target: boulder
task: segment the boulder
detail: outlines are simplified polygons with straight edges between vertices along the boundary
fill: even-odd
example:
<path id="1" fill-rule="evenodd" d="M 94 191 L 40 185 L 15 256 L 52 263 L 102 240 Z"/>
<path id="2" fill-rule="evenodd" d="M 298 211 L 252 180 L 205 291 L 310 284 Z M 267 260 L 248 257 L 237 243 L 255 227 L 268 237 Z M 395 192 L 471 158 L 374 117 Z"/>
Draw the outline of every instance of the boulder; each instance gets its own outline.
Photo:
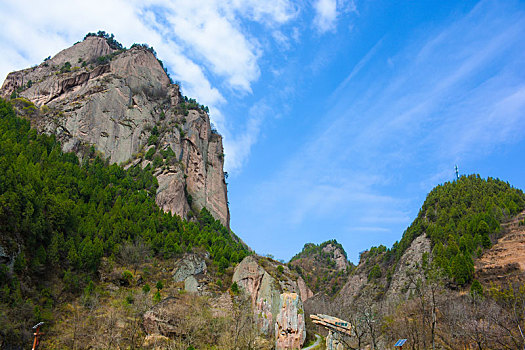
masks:
<path id="1" fill-rule="evenodd" d="M 198 292 L 198 288 L 199 286 L 198 282 L 194 276 L 189 276 L 184 280 L 185 288 L 185 289 L 187 292 L 196 293 Z"/>
<path id="2" fill-rule="evenodd" d="M 176 267 L 173 274 L 173 278 L 175 282 L 180 282 L 185 281 L 188 277 L 208 272 L 206 267 L 205 258 L 196 254 L 190 253 L 192 254 L 185 254 L 183 258 L 177 262 Z"/>
<path id="3" fill-rule="evenodd" d="M 302 346 L 306 338 L 306 332 L 303 306 L 300 297 L 295 293 L 284 293 L 280 295 L 279 313 L 276 318 L 275 329 L 275 337 L 276 341 L 275 346 L 276 350 L 285 349 L 301 349 Z"/>

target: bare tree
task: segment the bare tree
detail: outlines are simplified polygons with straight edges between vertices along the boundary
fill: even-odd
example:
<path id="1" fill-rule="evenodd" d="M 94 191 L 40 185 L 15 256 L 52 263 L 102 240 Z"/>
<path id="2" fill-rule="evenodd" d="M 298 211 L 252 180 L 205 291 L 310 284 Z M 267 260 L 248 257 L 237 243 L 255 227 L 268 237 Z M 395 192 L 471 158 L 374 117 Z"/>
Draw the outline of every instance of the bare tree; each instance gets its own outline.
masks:
<path id="1" fill-rule="evenodd" d="M 119 252 L 119 259 L 123 265 L 128 265 L 133 267 L 133 274 L 135 274 L 139 266 L 146 261 L 151 255 L 151 249 L 142 239 L 138 239 L 131 243 L 127 241 L 123 243 L 120 247 Z"/>
<path id="2" fill-rule="evenodd" d="M 124 345 L 124 348 L 137 349 L 141 347 L 144 341 L 145 335 L 142 328 L 143 317 L 144 313 L 152 307 L 152 302 L 150 297 L 144 293 L 137 293 L 132 296 L 132 304 L 125 306 L 124 310 L 125 326 L 121 334 L 121 338 L 120 342 Z"/>

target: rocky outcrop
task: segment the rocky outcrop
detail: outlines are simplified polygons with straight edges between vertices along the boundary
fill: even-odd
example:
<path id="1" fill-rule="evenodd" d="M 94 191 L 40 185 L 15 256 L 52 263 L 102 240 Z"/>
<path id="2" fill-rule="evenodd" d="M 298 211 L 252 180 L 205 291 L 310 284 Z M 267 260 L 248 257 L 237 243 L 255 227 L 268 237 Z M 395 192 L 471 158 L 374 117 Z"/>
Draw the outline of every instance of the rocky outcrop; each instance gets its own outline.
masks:
<path id="1" fill-rule="evenodd" d="M 409 282 L 408 274 L 414 271 L 421 269 L 423 254 L 431 252 L 431 241 L 424 233 L 413 240 L 409 248 L 403 254 L 392 277 L 392 281 L 388 290 L 385 295 L 386 302 L 395 302 L 396 300 L 408 298 L 409 294 L 408 286 Z"/>
<path id="2" fill-rule="evenodd" d="M 169 337 L 173 337 L 182 333 L 184 333 L 180 326 L 184 319 L 185 312 L 186 310 L 182 304 L 178 302 L 177 298 L 169 297 L 160 302 L 151 309 L 145 312 L 143 319 L 143 326 L 146 333 L 150 335 L 153 334 L 157 334 Z"/>
<path id="3" fill-rule="evenodd" d="M 342 335 L 336 332 L 329 330 L 326 339 L 326 350 L 346 350 L 346 346 L 343 342 Z"/>
<path id="4" fill-rule="evenodd" d="M 254 256 L 247 256 L 235 269 L 232 280 L 251 298 L 252 307 L 257 318 L 261 332 L 267 335 L 270 330 L 278 310 L 279 297 L 280 293 L 277 282 L 272 276 L 261 267 Z"/>
<path id="5" fill-rule="evenodd" d="M 380 281 L 376 281 L 372 282 L 368 280 L 368 274 L 370 269 L 373 264 L 367 264 L 365 259 L 363 259 L 338 294 L 336 298 L 336 304 L 341 305 L 350 305 L 358 299 L 362 297 L 366 298 L 375 297 L 380 294 L 387 304 L 395 305 L 398 301 L 407 299 L 409 292 L 408 286 L 409 282 L 409 274 L 420 270 L 423 254 L 431 251 L 431 244 L 430 239 L 426 237 L 426 234 L 422 234 L 415 239 L 404 253 L 396 266 L 389 285 L 387 283 L 386 276 L 382 276 Z M 376 290 L 376 287 L 385 285 L 389 286 L 383 290 Z"/>
<path id="6" fill-rule="evenodd" d="M 331 255 L 333 260 L 335 261 L 336 269 L 340 271 L 345 270 L 349 267 L 349 263 L 343 251 L 339 248 L 333 244 L 329 243 L 331 244 L 329 244 L 322 248 L 322 252 L 326 253 Z"/>
<path id="7" fill-rule="evenodd" d="M 283 295 L 293 293 L 299 300 L 301 313 L 302 311 L 302 303 L 297 293 L 300 293 L 296 279 L 287 268 L 282 268 L 279 273 L 277 266 L 283 266 L 268 259 L 252 255 L 245 258 L 235 269 L 232 281 L 236 283 L 251 299 L 252 303 L 252 307 L 257 318 L 258 326 L 262 334 L 270 335 L 274 329 L 277 318 L 282 308 L 281 301 Z M 302 317 L 302 326 L 304 330 L 304 317 Z M 264 263 L 264 267 L 260 266 Z"/>
<path id="8" fill-rule="evenodd" d="M 171 83 L 161 64 L 151 52 L 142 47 L 118 51 L 111 48 L 105 39 L 91 36 L 37 66 L 9 74 L 0 90 L 0 95 L 4 97 L 18 95 L 29 100 L 39 107 L 41 112 L 32 122 L 41 132 L 56 134 L 66 151 L 77 151 L 82 157 L 82 151 L 91 145 L 113 163 L 131 162 L 134 166 L 157 166 L 155 173 L 159 183 L 156 199 L 157 204 L 164 210 L 185 218 L 192 209 L 199 210 L 205 206 L 224 226 L 229 226 L 229 212 L 227 204 L 227 192 L 223 169 L 224 155 L 221 136 L 211 129 L 209 117 L 196 103 L 188 104 L 180 94 L 178 86 Z M 153 154 L 145 160 L 147 144 L 153 145 Z M 160 161 L 152 162 L 155 157 L 160 157 Z"/>
<path id="9" fill-rule="evenodd" d="M 188 277 L 192 277 L 202 273 L 206 273 L 207 269 L 205 257 L 199 255 L 194 253 L 186 254 L 177 262 L 173 274 L 173 278 L 175 282 L 180 282 L 185 281 Z"/>
<path id="10" fill-rule="evenodd" d="M 276 350 L 285 349 L 301 349 L 303 343 L 306 338 L 305 322 L 304 317 L 304 309 L 300 297 L 295 293 L 284 293 L 280 295 L 279 312 L 276 318 L 275 327 L 275 337 L 276 341 L 275 346 Z"/>
<path id="11" fill-rule="evenodd" d="M 193 276 L 188 276 L 184 281 L 184 290 L 191 293 L 197 293 L 199 289 L 199 285 L 197 279 Z"/>
<path id="12" fill-rule="evenodd" d="M 318 245 L 313 243 L 306 243 L 301 252 L 295 255 L 290 262 L 290 266 L 303 276 L 303 281 L 314 294 L 322 293 L 334 297 L 344 285 L 350 272 L 351 265 L 347 259 L 346 254 L 342 246 L 335 240 L 329 240 Z M 304 299 L 307 292 L 301 294 L 303 302 L 311 296 L 308 296 Z"/>
<path id="13" fill-rule="evenodd" d="M 306 284 L 303 278 L 301 277 L 299 277 L 297 281 L 297 283 L 300 293 L 302 303 L 303 302 L 304 302 L 315 295 L 314 294 Z"/>

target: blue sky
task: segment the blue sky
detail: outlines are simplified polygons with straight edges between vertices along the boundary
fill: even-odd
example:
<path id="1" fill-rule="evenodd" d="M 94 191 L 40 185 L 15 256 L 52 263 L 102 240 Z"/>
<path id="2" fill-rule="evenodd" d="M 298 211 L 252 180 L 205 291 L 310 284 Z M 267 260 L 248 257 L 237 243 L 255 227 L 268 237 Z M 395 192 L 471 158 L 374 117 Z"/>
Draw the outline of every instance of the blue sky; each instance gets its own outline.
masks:
<path id="1" fill-rule="evenodd" d="M 174 78 L 182 82 L 184 93 L 210 106 L 212 120 L 224 137 L 232 229 L 260 254 L 270 254 L 287 261 L 307 242 L 319 243 L 334 238 L 341 242 L 354 263 L 359 253 L 373 245 L 392 245 L 415 217 L 427 193 L 436 185 L 453 179 L 455 163 L 463 174 L 477 173 L 505 180 L 525 190 L 525 2 L 515 1 L 388 1 L 314 0 L 310 1 L 206 0 L 95 1 L 91 3 L 56 0 L 43 2 L 6 0 L 0 6 L 2 54 L 0 58 L 0 75 L 36 64 L 82 38 L 88 32 L 101 29 L 112 33 L 126 46 L 142 41 L 154 47 Z"/>

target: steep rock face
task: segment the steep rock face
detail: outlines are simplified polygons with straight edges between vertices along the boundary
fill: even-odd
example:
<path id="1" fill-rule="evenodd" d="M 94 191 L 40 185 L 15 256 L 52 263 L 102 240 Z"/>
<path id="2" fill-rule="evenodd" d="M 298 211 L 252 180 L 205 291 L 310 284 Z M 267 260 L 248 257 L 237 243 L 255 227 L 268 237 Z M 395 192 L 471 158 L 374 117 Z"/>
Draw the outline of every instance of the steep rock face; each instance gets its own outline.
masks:
<path id="1" fill-rule="evenodd" d="M 280 304 L 283 293 L 300 293 L 296 280 L 292 277 L 291 273 L 287 268 L 283 268 L 281 273 L 269 260 L 265 260 L 254 256 L 247 256 L 235 269 L 232 280 L 251 298 L 252 303 L 252 307 L 257 318 L 260 331 L 268 336 L 273 329 L 281 309 Z M 304 316 L 302 319 L 302 326 L 304 330 Z M 260 266 L 264 261 L 265 267 Z"/>
<path id="2" fill-rule="evenodd" d="M 251 297 L 252 307 L 257 317 L 260 329 L 262 333 L 267 334 L 271 328 L 278 307 L 279 293 L 276 282 L 258 263 L 256 259 L 252 256 L 247 256 L 236 268 L 232 280 L 245 292 Z"/>
<path id="3" fill-rule="evenodd" d="M 304 302 L 315 295 L 314 294 L 306 284 L 303 278 L 301 277 L 299 277 L 297 281 L 297 283 L 300 293 L 302 303 L 303 302 Z"/>
<path id="4" fill-rule="evenodd" d="M 359 294 L 362 288 L 366 285 L 367 281 L 366 274 L 360 273 L 356 273 L 348 278 L 347 282 L 340 291 L 337 297 L 338 303 L 346 305 L 350 305 L 355 299 Z"/>
<path id="5" fill-rule="evenodd" d="M 408 249 L 404 252 L 392 277 L 392 281 L 388 290 L 385 295 L 387 302 L 409 298 L 407 287 L 409 283 L 408 274 L 413 271 L 420 269 L 423 258 L 423 254 L 431 252 L 431 240 L 424 234 L 422 234 L 413 241 Z"/>
<path id="6" fill-rule="evenodd" d="M 303 305 L 300 297 L 295 293 L 284 293 L 280 295 L 279 312 L 276 318 L 275 329 L 275 335 L 276 343 L 275 347 L 277 350 L 284 349 L 301 349 L 303 343 L 306 338 L 306 334 Z"/>
<path id="7" fill-rule="evenodd" d="M 159 183 L 156 201 L 162 209 L 186 218 L 192 207 L 198 210 L 205 207 L 226 226 L 229 227 L 229 212 L 227 204 L 227 192 L 223 169 L 224 154 L 221 136 L 211 130 L 209 116 L 197 106 L 187 107 L 177 85 L 172 85 L 163 68 L 153 54 L 144 48 L 138 47 L 124 51 L 115 51 L 107 44 L 106 40 L 98 37 L 89 37 L 37 66 L 9 74 L 0 90 L 0 96 L 7 97 L 17 95 L 26 98 L 40 108 L 42 117 L 31 121 L 40 131 L 56 134 L 63 144 L 64 151 L 75 151 L 80 153 L 91 144 L 113 163 L 131 162 L 133 166 L 146 166 L 155 164 L 145 159 L 145 148 L 149 142 L 155 146 L 154 157 L 162 157 L 162 161 L 157 163 L 156 173 Z"/>
<path id="8" fill-rule="evenodd" d="M 349 305 L 361 298 L 377 297 L 379 292 L 382 296 L 380 297 L 388 303 L 394 305 L 397 301 L 405 300 L 408 296 L 408 288 L 409 281 L 408 274 L 419 270 L 422 264 L 423 254 L 431 252 L 431 242 L 425 233 L 414 239 L 397 264 L 392 276 L 390 284 L 387 284 L 386 273 L 378 280 L 369 281 L 368 274 L 371 266 L 367 266 L 365 258 L 360 263 L 336 297 L 337 304 L 342 305 Z M 377 286 L 387 286 L 387 289 L 376 290 Z"/>

